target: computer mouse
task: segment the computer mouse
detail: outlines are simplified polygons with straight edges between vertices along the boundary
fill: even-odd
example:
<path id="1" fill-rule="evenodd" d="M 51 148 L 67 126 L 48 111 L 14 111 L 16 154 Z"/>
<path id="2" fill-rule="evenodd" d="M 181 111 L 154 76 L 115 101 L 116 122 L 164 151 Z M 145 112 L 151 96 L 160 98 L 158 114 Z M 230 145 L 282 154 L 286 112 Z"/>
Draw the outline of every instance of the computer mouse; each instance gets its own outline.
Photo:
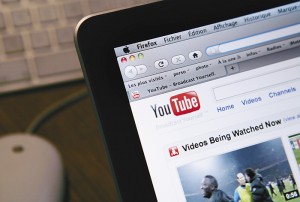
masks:
<path id="1" fill-rule="evenodd" d="M 56 148 L 48 141 L 36 135 L 24 134 L 9 134 L 11 135 L 6 135 L 0 138 L 0 201 L 11 202 L 59 202 L 63 200 L 64 194 L 64 173 L 61 156 Z"/>

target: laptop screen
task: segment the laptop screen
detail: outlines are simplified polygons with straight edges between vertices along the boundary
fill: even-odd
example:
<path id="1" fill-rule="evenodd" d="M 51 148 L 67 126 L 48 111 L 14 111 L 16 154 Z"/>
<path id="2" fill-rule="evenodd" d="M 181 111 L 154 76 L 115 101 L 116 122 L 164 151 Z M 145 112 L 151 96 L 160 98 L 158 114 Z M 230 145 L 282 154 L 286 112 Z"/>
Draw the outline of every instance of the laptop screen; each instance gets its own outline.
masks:
<path id="1" fill-rule="evenodd" d="M 229 201 L 247 196 L 249 185 L 260 181 L 268 192 L 263 196 L 276 201 L 289 200 L 300 197 L 296 183 L 300 184 L 300 148 L 300 2 L 298 2 L 200 27 L 196 27 L 176 33 L 120 46 L 115 48 L 116 57 L 124 83 L 153 185 L 158 201 L 202 201 L 219 197 Z M 247 191 L 241 196 L 239 187 Z M 253 193 L 247 197 L 259 197 Z"/>

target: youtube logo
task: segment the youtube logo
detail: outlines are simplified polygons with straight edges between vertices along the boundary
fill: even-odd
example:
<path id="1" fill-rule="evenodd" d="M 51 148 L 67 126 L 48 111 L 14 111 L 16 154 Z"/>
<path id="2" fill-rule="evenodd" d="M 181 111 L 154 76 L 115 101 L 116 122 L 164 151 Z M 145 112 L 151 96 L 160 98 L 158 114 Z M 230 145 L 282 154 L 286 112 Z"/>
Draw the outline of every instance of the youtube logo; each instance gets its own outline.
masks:
<path id="1" fill-rule="evenodd" d="M 152 109 L 156 118 L 161 117 L 168 115 L 175 114 L 173 115 L 178 116 L 190 113 L 199 110 L 201 106 L 200 107 L 200 102 L 196 92 L 194 91 L 191 91 L 183 93 L 170 97 L 170 104 L 158 105 L 156 104 L 151 106 Z"/>
<path id="2" fill-rule="evenodd" d="M 170 100 L 172 110 L 175 116 L 178 116 L 190 113 L 196 111 L 200 109 L 200 102 L 198 97 L 195 91 L 192 91 L 188 92 L 176 95 L 171 97 Z"/>

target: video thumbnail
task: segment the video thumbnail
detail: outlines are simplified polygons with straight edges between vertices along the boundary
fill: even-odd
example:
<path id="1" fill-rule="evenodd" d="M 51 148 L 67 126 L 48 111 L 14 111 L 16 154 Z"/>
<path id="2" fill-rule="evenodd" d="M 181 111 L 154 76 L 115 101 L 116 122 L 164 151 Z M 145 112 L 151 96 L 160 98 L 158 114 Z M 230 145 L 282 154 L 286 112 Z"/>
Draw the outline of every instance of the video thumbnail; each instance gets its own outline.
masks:
<path id="1" fill-rule="evenodd" d="M 292 148 L 297 162 L 299 168 L 300 170 L 300 134 L 295 134 L 297 135 L 290 136 L 289 138 L 291 145 Z"/>
<path id="2" fill-rule="evenodd" d="M 178 167 L 178 172 L 183 190 L 185 195 L 186 201 L 191 202 L 234 202 L 256 202 L 260 201 L 269 202 L 281 202 L 285 201 L 300 202 L 298 189 L 280 138 L 251 146 L 238 150 L 202 160 L 197 161 Z"/>

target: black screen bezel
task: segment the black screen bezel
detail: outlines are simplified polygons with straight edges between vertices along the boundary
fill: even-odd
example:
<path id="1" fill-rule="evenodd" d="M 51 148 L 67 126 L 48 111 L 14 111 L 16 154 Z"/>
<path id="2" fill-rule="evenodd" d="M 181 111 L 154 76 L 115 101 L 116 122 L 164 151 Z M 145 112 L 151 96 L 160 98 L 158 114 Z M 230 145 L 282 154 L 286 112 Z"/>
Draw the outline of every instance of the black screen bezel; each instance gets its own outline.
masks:
<path id="1" fill-rule="evenodd" d="M 214 23 L 245 15 L 283 5 L 294 1 L 283 1 L 261 0 L 237 2 L 232 0 L 222 1 L 201 1 L 197 0 L 183 1 L 171 0 L 173 1 L 164 1 L 113 12 L 90 16 L 82 20 L 77 27 L 75 35 L 75 43 L 82 66 L 86 81 L 89 87 L 101 128 L 119 193 L 121 201 L 157 201 L 156 197 L 141 145 L 131 110 L 114 51 L 114 47 L 124 46 L 128 44 L 134 43 Z"/>

